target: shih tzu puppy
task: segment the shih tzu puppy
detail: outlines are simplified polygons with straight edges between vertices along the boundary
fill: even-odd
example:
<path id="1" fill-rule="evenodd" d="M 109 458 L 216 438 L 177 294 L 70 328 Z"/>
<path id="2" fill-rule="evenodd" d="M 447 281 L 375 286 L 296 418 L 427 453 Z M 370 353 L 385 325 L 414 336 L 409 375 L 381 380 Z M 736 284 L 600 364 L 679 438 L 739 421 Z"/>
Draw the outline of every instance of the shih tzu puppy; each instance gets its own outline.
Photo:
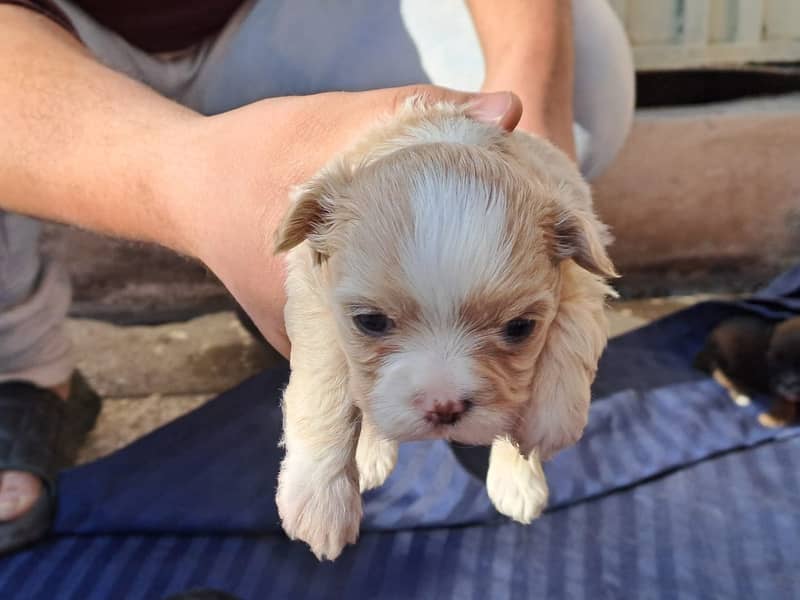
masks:
<path id="1" fill-rule="evenodd" d="M 764 427 L 778 427 L 787 425 L 796 419 L 798 406 L 800 402 L 800 317 L 775 322 L 755 315 L 730 318 L 717 325 L 708 336 L 705 346 L 696 358 L 695 365 L 712 375 L 714 379 L 724 387 L 737 405 L 744 406 L 750 404 L 752 394 L 769 396 L 773 403 L 769 410 L 759 414 L 758 419 Z"/>
<path id="2" fill-rule="evenodd" d="M 605 248 L 609 237 L 593 211 L 589 189 L 570 159 L 546 141 L 523 133 L 510 133 L 467 117 L 467 108 L 443 104 L 428 106 L 415 99 L 297 190 L 276 236 L 276 252 L 288 252 L 286 326 L 292 344 L 290 380 L 283 397 L 285 456 L 278 480 L 277 507 L 288 537 L 304 540 L 319 559 L 336 559 L 345 544 L 356 541 L 362 514 L 361 491 L 381 485 L 395 466 L 398 442 L 438 438 L 473 445 L 491 445 L 487 492 L 498 511 L 524 524 L 538 516 L 547 502 L 547 487 L 540 462 L 580 438 L 587 420 L 591 383 L 608 334 L 604 303 L 612 291 L 605 281 L 616 275 Z"/>

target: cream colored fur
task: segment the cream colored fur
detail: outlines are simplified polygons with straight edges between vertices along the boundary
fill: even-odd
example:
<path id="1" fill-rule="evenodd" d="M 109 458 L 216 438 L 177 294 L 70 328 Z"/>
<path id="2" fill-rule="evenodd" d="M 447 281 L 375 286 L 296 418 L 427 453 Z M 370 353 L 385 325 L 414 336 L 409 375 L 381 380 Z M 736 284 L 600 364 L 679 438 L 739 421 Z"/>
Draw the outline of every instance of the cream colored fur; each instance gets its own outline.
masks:
<path id="1" fill-rule="evenodd" d="M 604 248 L 609 236 L 592 211 L 590 192 L 571 162 L 549 143 L 521 133 L 511 135 L 464 117 L 464 108 L 411 102 L 296 192 L 293 204 L 277 234 L 276 249 L 288 252 L 286 325 L 292 343 L 290 380 L 283 399 L 285 456 L 278 481 L 277 504 L 284 529 L 291 538 L 305 540 L 319 559 L 335 559 L 346 544 L 356 541 L 362 512 L 360 492 L 381 485 L 396 464 L 398 441 L 435 437 L 492 445 L 486 488 L 498 511 L 524 524 L 539 516 L 547 501 L 547 486 L 540 461 L 579 439 L 587 419 L 590 387 L 608 333 L 603 307 L 611 290 L 604 281 L 615 274 Z M 429 426 L 415 407 L 421 393 L 452 394 L 469 394 L 473 406 L 458 423 L 448 427 Z M 368 338 L 353 329 L 352 317 L 366 302 L 386 310 L 397 322 L 397 334 L 389 340 Z M 485 313 L 490 308 L 502 316 L 503 323 L 523 313 L 535 316 L 536 329 L 522 347 L 509 347 Z"/>
<path id="2" fill-rule="evenodd" d="M 347 382 L 347 367 L 341 350 L 330 341 L 336 337 L 335 326 L 322 298 L 319 280 L 311 267 L 309 252 L 298 252 L 293 257 L 293 267 L 287 281 L 287 331 L 293 343 L 291 359 L 292 375 L 283 397 L 285 457 L 280 470 L 276 500 L 279 514 L 288 537 L 307 542 L 318 559 L 335 559 L 346 543 L 354 543 L 357 539 L 362 512 L 356 456 L 360 425 L 358 412 L 350 397 Z"/>
<path id="3" fill-rule="evenodd" d="M 398 452 L 398 442 L 385 439 L 366 417 L 362 416 L 361 429 L 356 452 L 356 461 L 359 474 L 360 491 L 366 491 L 376 488 L 383 484 L 396 465 Z"/>

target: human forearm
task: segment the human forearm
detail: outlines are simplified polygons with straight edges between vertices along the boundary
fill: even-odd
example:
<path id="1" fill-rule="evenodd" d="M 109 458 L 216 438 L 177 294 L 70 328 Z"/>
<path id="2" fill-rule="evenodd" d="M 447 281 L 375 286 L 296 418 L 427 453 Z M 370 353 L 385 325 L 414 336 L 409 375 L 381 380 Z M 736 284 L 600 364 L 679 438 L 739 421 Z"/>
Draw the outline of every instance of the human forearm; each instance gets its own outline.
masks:
<path id="1" fill-rule="evenodd" d="M 158 242 L 180 250 L 184 246 L 170 207 L 164 201 L 162 186 L 170 177 L 164 166 L 174 164 L 181 151 L 178 133 L 188 121 L 203 118 L 162 97 L 146 87 L 97 63 L 77 41 L 51 22 L 27 10 L 11 6 L 0 6 L 0 189 L 0 208 L 60 221 L 132 239 Z"/>
<path id="2" fill-rule="evenodd" d="M 574 158 L 575 152 L 572 130 L 573 117 L 572 104 L 574 60 L 571 2 L 564 0 L 467 0 L 482 46 L 486 62 L 486 77 L 483 90 L 511 89 L 522 98 L 524 110 L 520 128 L 546 136 Z"/>

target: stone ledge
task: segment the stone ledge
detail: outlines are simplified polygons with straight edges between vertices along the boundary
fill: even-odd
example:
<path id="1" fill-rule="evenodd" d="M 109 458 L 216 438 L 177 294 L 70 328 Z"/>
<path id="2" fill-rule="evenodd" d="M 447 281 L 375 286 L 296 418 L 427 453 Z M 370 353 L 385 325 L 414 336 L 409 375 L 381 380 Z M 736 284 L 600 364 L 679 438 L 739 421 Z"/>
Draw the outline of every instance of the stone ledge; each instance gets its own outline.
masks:
<path id="1" fill-rule="evenodd" d="M 800 170 L 797 163 L 800 146 L 800 96 L 791 96 L 768 100 L 740 102 L 694 108 L 648 110 L 640 112 L 626 147 L 610 170 L 595 185 L 596 206 L 602 218 L 611 226 L 616 238 L 611 254 L 623 276 L 619 286 L 623 293 L 653 295 L 691 291 L 745 291 L 765 281 L 800 258 Z"/>
<path id="2" fill-rule="evenodd" d="M 185 322 L 162 325 L 153 327 L 139 326 L 120 327 L 95 320 L 69 320 L 66 331 L 75 344 L 78 361 L 78 367 L 101 396 L 114 398 L 139 397 L 157 393 L 165 396 L 172 395 L 213 394 L 229 389 L 259 370 L 275 365 L 281 359 L 274 353 L 268 352 L 243 329 L 232 312 L 208 315 Z"/>
<path id="3" fill-rule="evenodd" d="M 158 246 L 114 239 L 69 227 L 49 223 L 44 230 L 42 245 L 44 253 L 61 261 L 69 271 L 73 282 L 74 295 L 71 313 L 73 317 L 100 318 L 124 324 L 154 324 L 188 319 L 198 315 L 232 308 L 235 303 L 222 285 L 203 265 Z"/>

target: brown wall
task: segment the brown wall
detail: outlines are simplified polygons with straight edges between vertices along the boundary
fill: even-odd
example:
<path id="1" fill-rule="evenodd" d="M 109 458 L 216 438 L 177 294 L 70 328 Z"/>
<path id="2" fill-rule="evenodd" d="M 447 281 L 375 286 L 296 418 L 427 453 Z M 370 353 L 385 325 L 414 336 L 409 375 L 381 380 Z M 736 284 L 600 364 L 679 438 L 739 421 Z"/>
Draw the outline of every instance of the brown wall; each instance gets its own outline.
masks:
<path id="1" fill-rule="evenodd" d="M 620 288 L 632 293 L 720 289 L 748 289 L 795 261 L 800 261 L 800 113 L 753 113 L 745 114 L 640 116 L 619 159 L 595 185 L 596 206 L 601 216 L 613 229 L 616 240 L 611 252 L 624 278 Z"/>

